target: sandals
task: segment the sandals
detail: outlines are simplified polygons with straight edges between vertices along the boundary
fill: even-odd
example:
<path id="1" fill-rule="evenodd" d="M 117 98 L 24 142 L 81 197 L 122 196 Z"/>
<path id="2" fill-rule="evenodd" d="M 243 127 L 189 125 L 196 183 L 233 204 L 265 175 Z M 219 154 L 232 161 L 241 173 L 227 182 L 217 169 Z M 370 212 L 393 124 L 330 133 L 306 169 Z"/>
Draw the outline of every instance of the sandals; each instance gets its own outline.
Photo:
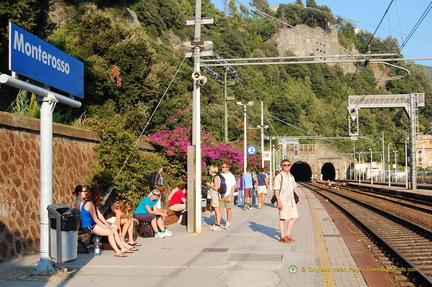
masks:
<path id="1" fill-rule="evenodd" d="M 138 251 L 139 249 L 135 247 L 132 247 L 127 250 L 131 251 Z"/>
<path id="2" fill-rule="evenodd" d="M 128 257 L 126 254 L 122 253 L 118 254 L 114 254 L 115 257 Z"/>
<path id="3" fill-rule="evenodd" d="M 142 245 L 136 242 L 132 243 L 128 243 L 128 245 L 133 246 L 140 246 Z"/>
<path id="4" fill-rule="evenodd" d="M 123 252 L 125 253 L 133 253 L 133 251 L 129 249 L 125 251 Z"/>

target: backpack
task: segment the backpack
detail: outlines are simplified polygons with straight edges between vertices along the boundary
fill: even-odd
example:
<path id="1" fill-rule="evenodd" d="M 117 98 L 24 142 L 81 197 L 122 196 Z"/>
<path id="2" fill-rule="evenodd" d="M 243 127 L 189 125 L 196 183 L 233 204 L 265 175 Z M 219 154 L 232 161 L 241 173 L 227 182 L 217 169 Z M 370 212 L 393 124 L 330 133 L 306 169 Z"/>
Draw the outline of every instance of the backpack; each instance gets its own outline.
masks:
<path id="1" fill-rule="evenodd" d="M 221 175 L 220 174 L 218 175 L 220 179 L 220 186 L 218 190 L 218 192 L 222 195 L 226 193 L 227 191 L 227 187 L 226 185 L 225 178 Z"/>
<path id="2" fill-rule="evenodd" d="M 154 184 L 155 176 L 156 176 L 156 172 L 152 172 L 151 174 L 150 172 L 149 179 L 149 180 L 152 186 Z"/>
<path id="3" fill-rule="evenodd" d="M 155 233 L 152 227 L 150 222 L 139 222 L 138 229 L 138 235 L 141 237 L 154 237 L 155 235 Z"/>

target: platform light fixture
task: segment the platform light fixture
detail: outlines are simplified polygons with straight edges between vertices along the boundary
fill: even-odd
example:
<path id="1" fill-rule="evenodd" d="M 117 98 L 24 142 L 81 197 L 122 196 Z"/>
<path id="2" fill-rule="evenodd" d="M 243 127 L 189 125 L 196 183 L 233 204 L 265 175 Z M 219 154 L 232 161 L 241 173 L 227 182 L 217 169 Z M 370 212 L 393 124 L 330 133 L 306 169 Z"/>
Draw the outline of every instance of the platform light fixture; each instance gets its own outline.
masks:
<path id="1" fill-rule="evenodd" d="M 247 163 L 247 109 L 248 105 L 249 107 L 253 106 L 254 102 L 250 101 L 245 101 L 247 102 L 237 102 L 237 106 L 243 106 L 244 108 L 244 173 L 246 173 Z"/>

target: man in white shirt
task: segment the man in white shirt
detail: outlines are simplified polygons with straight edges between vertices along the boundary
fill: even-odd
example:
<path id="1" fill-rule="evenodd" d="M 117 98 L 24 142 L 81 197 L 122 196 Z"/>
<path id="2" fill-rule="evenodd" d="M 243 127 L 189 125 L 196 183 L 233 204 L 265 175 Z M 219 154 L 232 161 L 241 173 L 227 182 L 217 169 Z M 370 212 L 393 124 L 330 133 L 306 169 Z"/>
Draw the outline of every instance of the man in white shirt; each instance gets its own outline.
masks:
<path id="1" fill-rule="evenodd" d="M 282 172 L 275 177 L 274 184 L 274 191 L 277 199 L 279 212 L 279 227 L 281 238 L 280 242 L 287 243 L 291 243 L 296 241 L 290 236 L 290 233 L 295 224 L 298 219 L 298 214 L 297 205 L 295 201 L 294 193 L 296 193 L 299 198 L 299 203 L 302 203 L 302 200 L 297 189 L 297 185 L 293 176 L 290 172 L 291 165 L 289 161 L 286 159 L 281 162 Z M 289 219 L 287 227 L 285 230 L 285 221 Z"/>
<path id="2" fill-rule="evenodd" d="M 227 214 L 227 218 L 226 222 L 225 229 L 230 229 L 230 223 L 232 216 L 232 209 L 234 200 L 234 196 L 233 196 L 236 186 L 236 181 L 235 177 L 230 171 L 230 164 L 229 164 L 225 162 L 221 166 L 222 171 L 221 175 L 222 175 L 225 181 L 227 189 L 225 194 L 220 196 L 222 196 L 221 201 L 219 207 L 223 210 L 225 207 Z"/>

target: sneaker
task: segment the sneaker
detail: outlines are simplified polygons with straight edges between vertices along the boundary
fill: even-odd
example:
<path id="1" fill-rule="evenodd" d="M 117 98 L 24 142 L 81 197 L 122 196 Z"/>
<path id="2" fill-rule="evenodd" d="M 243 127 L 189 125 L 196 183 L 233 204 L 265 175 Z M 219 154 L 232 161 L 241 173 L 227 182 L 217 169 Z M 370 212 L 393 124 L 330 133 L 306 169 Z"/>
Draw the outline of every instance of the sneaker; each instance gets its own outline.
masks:
<path id="1" fill-rule="evenodd" d="M 217 226 L 215 225 L 211 225 L 210 227 L 209 225 L 209 230 L 213 231 L 213 229 Z"/>
<path id="2" fill-rule="evenodd" d="M 227 223 L 224 228 L 225 229 L 230 229 L 231 227 L 229 223 Z"/>
<path id="3" fill-rule="evenodd" d="M 215 231 L 220 231 L 223 230 L 219 227 L 221 226 L 214 225 L 214 227 L 210 230 Z"/>
<path id="4" fill-rule="evenodd" d="M 162 233 L 164 232 L 159 232 L 155 234 L 155 238 L 160 239 L 162 239 L 166 236 Z"/>
<path id="5" fill-rule="evenodd" d="M 167 230 L 166 230 L 162 232 L 161 232 L 164 236 L 165 237 L 172 237 L 173 235 L 171 231 Z"/>

